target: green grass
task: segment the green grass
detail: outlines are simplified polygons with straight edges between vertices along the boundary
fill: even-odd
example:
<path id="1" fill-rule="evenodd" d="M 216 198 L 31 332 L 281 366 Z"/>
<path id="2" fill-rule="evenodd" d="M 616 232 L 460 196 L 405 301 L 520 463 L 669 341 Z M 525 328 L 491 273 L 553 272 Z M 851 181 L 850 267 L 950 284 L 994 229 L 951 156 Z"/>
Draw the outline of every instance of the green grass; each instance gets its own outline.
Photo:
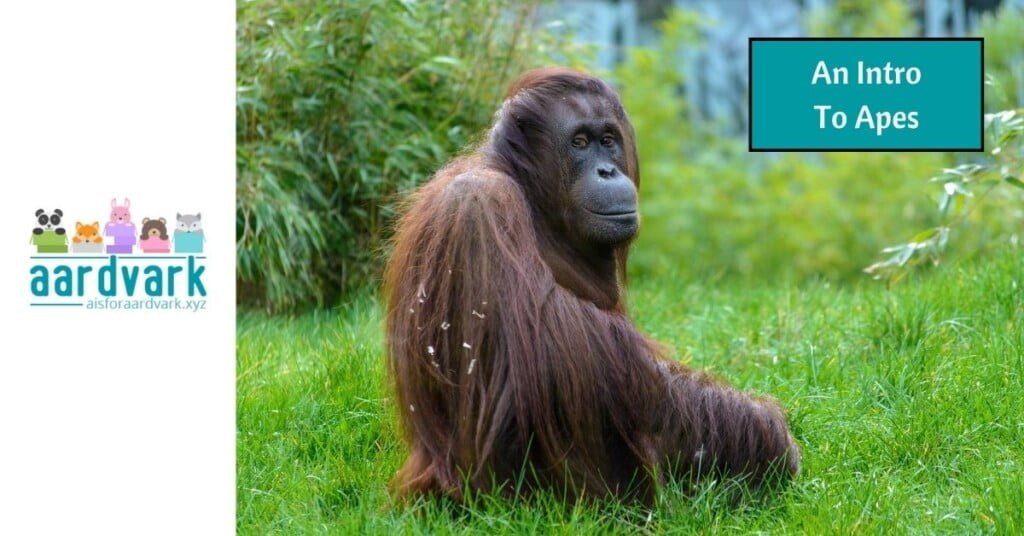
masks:
<path id="1" fill-rule="evenodd" d="M 1024 533 L 1024 266 L 1017 251 L 967 267 L 950 265 L 891 290 L 867 281 L 852 288 L 811 282 L 797 287 L 713 283 L 689 284 L 672 278 L 636 281 L 630 296 L 632 315 L 643 331 L 675 348 L 675 357 L 695 367 L 708 367 L 743 388 L 774 394 L 784 404 L 805 454 L 803 472 L 792 485 L 774 494 L 734 502 L 727 499 L 729 483 L 701 485 L 694 496 L 669 486 L 653 510 L 618 504 L 568 506 L 545 495 L 528 504 L 510 504 L 494 497 L 479 497 L 466 509 L 426 501 L 402 508 L 391 504 L 385 485 L 404 458 L 384 377 L 380 310 L 372 298 L 362 298 L 335 312 L 285 318 L 243 313 L 238 322 L 237 516 L 239 533 L 349 533 L 550 532 L 568 534 L 623 532 L 906 533 Z"/>

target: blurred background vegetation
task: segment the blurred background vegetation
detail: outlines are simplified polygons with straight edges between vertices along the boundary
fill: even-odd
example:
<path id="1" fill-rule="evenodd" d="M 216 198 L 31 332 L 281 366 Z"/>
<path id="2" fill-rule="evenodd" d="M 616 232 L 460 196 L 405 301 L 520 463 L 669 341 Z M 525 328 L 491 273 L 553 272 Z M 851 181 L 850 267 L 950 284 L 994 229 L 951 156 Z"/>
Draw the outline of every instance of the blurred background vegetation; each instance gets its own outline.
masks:
<path id="1" fill-rule="evenodd" d="M 334 304 L 352 290 L 377 286 L 395 202 L 454 155 L 473 146 L 489 123 L 509 81 L 527 68 L 557 63 L 586 69 L 612 81 L 619 89 L 637 132 L 642 172 L 642 229 L 630 264 L 631 276 L 797 281 L 822 278 L 840 284 L 865 278 L 863 270 L 887 246 L 943 224 L 944 187 L 928 180 L 989 155 L 964 153 L 747 153 L 743 110 L 715 115 L 693 103 L 707 77 L 690 68 L 729 54 L 713 37 L 732 18 L 687 8 L 688 1 L 605 2 L 613 9 L 649 23 L 640 30 L 613 31 L 618 44 L 595 44 L 579 37 L 568 13 L 586 2 L 438 1 L 376 0 L 357 2 L 255 0 L 238 3 L 237 51 L 237 238 L 239 302 L 272 310 Z M 852 36 L 919 35 L 937 23 L 924 1 L 838 1 L 794 2 L 795 30 L 785 25 L 777 34 Z M 1024 87 L 1024 12 L 1018 3 L 990 2 L 956 30 L 985 37 L 986 109 L 993 111 L 1018 108 Z M 984 209 L 974 209 L 968 180 L 954 205 L 959 229 L 948 238 L 958 255 L 980 255 L 995 247 L 1015 247 L 1024 221 L 1023 189 L 1001 188 L 986 196 Z M 723 79 L 745 103 L 745 79 Z M 1007 173 L 1020 178 L 1018 137 Z M 741 34 L 745 57 L 746 35 L 774 35 L 766 32 Z M 745 16 L 758 20 L 756 8 Z"/>

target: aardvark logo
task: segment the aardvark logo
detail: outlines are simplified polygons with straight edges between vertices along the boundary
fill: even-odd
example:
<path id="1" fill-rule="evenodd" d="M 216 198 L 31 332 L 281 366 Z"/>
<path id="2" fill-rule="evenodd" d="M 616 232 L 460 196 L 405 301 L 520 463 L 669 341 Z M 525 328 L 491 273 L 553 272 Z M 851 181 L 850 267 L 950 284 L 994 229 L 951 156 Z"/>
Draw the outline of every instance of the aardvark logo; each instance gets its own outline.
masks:
<path id="1" fill-rule="evenodd" d="M 137 227 L 128 197 L 120 202 L 115 198 L 110 201 L 109 219 L 101 224 L 95 213 L 68 218 L 61 208 L 35 210 L 35 226 L 31 229 L 30 241 L 33 251 L 29 273 L 30 305 L 34 307 L 80 307 L 105 310 L 145 310 L 162 309 L 196 311 L 205 309 L 207 292 L 203 280 L 206 258 L 203 254 L 205 239 L 201 213 L 175 213 L 173 225 L 163 216 L 141 218 Z"/>

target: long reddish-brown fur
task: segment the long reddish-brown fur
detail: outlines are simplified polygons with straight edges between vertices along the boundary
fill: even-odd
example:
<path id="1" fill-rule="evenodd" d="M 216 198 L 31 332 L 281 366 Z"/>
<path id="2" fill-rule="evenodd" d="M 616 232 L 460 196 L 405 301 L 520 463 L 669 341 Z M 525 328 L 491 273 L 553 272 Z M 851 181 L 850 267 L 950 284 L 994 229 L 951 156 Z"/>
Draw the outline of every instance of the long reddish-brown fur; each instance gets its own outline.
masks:
<path id="1" fill-rule="evenodd" d="M 578 95 L 610 110 L 622 125 L 629 154 L 625 174 L 638 183 L 639 175 L 632 129 L 615 91 L 603 81 L 568 69 L 552 68 L 527 73 L 513 84 L 486 141 L 473 154 L 454 160 L 411 196 L 399 221 L 385 278 L 387 301 L 387 347 L 402 429 L 412 452 L 392 483 L 400 497 L 423 494 L 462 498 L 464 490 L 499 490 L 512 495 L 543 487 L 577 496 L 650 499 L 654 489 L 670 475 L 699 475 L 709 471 L 748 476 L 755 485 L 776 468 L 795 474 L 800 453 L 778 406 L 769 399 L 752 397 L 663 357 L 659 345 L 645 338 L 626 316 L 622 293 L 627 243 L 615 249 L 611 256 L 571 250 L 553 212 L 559 210 L 559 184 L 566 171 L 557 158 L 549 125 L 553 100 Z"/>

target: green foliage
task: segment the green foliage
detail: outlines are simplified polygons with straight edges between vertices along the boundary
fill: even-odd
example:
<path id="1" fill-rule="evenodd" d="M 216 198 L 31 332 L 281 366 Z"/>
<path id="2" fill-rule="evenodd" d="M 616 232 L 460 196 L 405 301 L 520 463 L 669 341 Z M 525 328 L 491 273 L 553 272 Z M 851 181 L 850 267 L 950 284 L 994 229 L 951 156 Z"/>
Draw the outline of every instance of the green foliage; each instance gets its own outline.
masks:
<path id="1" fill-rule="evenodd" d="M 948 155 L 921 153 L 875 153 L 775 154 L 747 153 L 745 140 L 724 139 L 713 135 L 705 125 L 693 125 L 681 87 L 680 51 L 696 45 L 702 21 L 684 12 L 675 10 L 660 28 L 663 38 L 654 47 L 635 49 L 613 74 L 636 129 L 641 163 L 641 233 L 630 261 L 633 275 L 642 277 L 673 272 L 688 277 L 719 275 L 760 279 L 825 277 L 837 280 L 858 279 L 863 263 L 885 245 L 882 241 L 910 221 L 922 226 L 935 223 L 928 199 L 914 180 L 953 162 Z"/>
<path id="2" fill-rule="evenodd" d="M 986 109 L 1005 110 L 985 115 L 985 130 L 987 138 L 987 153 L 976 157 L 972 155 L 958 165 L 945 168 L 930 180 L 942 186 L 937 192 L 935 223 L 916 232 L 907 242 L 882 249 L 887 256 L 864 269 L 878 279 L 885 279 L 890 286 L 911 273 L 915 267 L 938 264 L 951 243 L 959 250 L 969 254 L 1009 244 L 1016 246 L 1019 240 L 1020 220 L 1024 212 L 1024 181 L 1024 119 L 1016 108 L 1024 97 L 1024 10 L 1006 5 L 993 14 L 983 16 L 977 32 L 985 38 Z"/>
<path id="3" fill-rule="evenodd" d="M 677 11 L 662 24 L 662 40 L 651 48 L 633 50 L 614 75 L 637 131 L 642 173 L 641 191 L 643 222 L 630 267 L 634 277 L 676 273 L 689 277 L 721 276 L 760 279 L 803 279 L 821 277 L 839 281 L 859 279 L 864 264 L 908 228 L 927 229 L 912 240 L 888 251 L 891 255 L 870 270 L 889 279 L 922 260 L 934 260 L 947 242 L 973 256 L 1016 239 L 1021 211 L 1020 194 L 1006 175 L 1020 176 L 1012 119 L 995 122 L 1003 138 L 975 171 L 1003 185 L 984 197 L 988 211 L 973 211 L 976 202 L 963 203 L 978 184 L 956 183 L 942 201 L 921 188 L 922 180 L 941 169 L 970 170 L 949 153 L 866 153 L 778 154 L 748 153 L 743 141 L 717 137 L 708 126 L 694 123 L 680 88 L 685 80 L 670 66 L 680 64 L 680 50 L 699 45 L 701 20 Z M 808 25 L 821 35 L 900 35 L 912 33 L 913 26 L 907 6 L 899 2 L 845 2 L 812 14 Z M 1011 74 L 1009 84 L 997 78 L 990 80 L 986 96 L 1008 92 L 1004 89 L 1018 83 L 1024 32 L 1014 32 L 1022 23 L 1020 11 L 1004 9 L 999 16 L 983 20 L 988 71 Z M 953 227 L 971 228 L 970 232 L 949 234 Z M 946 211 L 934 211 L 936 202 L 945 203 Z M 979 180 L 972 174 L 963 180 Z"/>
<path id="4" fill-rule="evenodd" d="M 659 167 L 671 162 L 665 155 L 678 155 L 694 135 L 687 113 L 688 106 L 685 99 L 680 97 L 680 89 L 686 80 L 679 60 L 684 50 L 699 46 L 700 19 L 694 13 L 682 10 L 672 10 L 665 19 L 656 24 L 660 39 L 654 48 L 634 47 L 628 50 L 627 60 L 617 66 L 613 74 L 622 100 L 638 137 L 638 149 L 642 175 L 660 176 L 665 170 Z"/>
<path id="5" fill-rule="evenodd" d="M 985 70 L 990 89 L 986 93 L 986 110 L 993 111 L 1014 108 L 1024 103 L 1024 9 L 1006 3 L 996 11 L 982 16 L 977 34 L 985 38 L 984 47 Z"/>
<path id="6" fill-rule="evenodd" d="M 396 197 L 421 182 L 486 127 L 510 78 L 569 48 L 550 34 L 533 29 L 530 23 L 536 2 L 473 0 L 462 2 L 419 2 L 380 0 L 358 2 L 254 0 L 238 3 L 237 48 L 237 249 L 240 298 L 276 309 L 333 302 L 341 290 L 375 278 Z"/>
<path id="7" fill-rule="evenodd" d="M 815 156 L 747 154 L 745 146 L 720 142 L 689 162 L 679 163 L 672 172 L 659 176 L 645 175 L 644 219 L 633 268 L 639 274 L 659 274 L 671 271 L 681 272 L 692 277 L 712 274 L 760 279 L 825 277 L 834 280 L 847 280 L 857 277 L 864 259 L 872 257 L 883 245 L 884 238 L 910 221 L 923 225 L 933 222 L 927 200 L 912 179 L 947 162 L 945 156 L 925 153 L 905 154 L 879 153 L 828 153 Z"/>
<path id="8" fill-rule="evenodd" d="M 811 12 L 806 21 L 809 35 L 827 37 L 912 37 L 918 35 L 907 1 L 901 0 L 837 0 L 834 4 L 823 7 Z"/>
<path id="9" fill-rule="evenodd" d="M 238 4 L 237 187 L 238 278 L 241 298 L 275 309 L 334 302 L 343 289 L 375 281 L 395 201 L 478 136 L 489 122 L 508 80 L 526 68 L 550 62 L 577 64 L 582 48 L 552 25 L 539 27 L 532 22 L 533 2 L 406 2 L 395 0 L 351 2 L 256 0 Z M 759 279 L 824 277 L 842 282 L 859 277 L 862 265 L 907 228 L 933 229 L 946 225 L 930 192 L 921 190 L 922 179 L 962 163 L 949 154 L 895 153 L 748 154 L 742 140 L 721 138 L 709 125 L 694 122 L 683 90 L 685 51 L 701 46 L 702 21 L 691 13 L 675 9 L 659 24 L 660 40 L 650 48 L 633 48 L 609 76 L 618 86 L 637 132 L 640 156 L 643 223 L 630 268 L 634 276 L 677 273 L 686 277 L 729 276 Z M 986 37 L 986 69 L 993 77 L 985 97 L 988 104 L 1016 99 L 1021 91 L 1024 14 L 1008 7 L 982 20 L 981 31 Z M 819 35 L 908 35 L 914 33 L 911 14 L 903 2 L 843 2 L 809 16 L 808 26 Z M 962 223 L 978 230 L 948 237 L 967 252 L 982 251 L 1005 240 L 1013 218 L 976 210 Z M 989 197 L 998 204 L 1012 203 L 1012 193 L 1002 188 Z"/>
<path id="10" fill-rule="evenodd" d="M 960 232 L 965 227 L 973 227 L 970 232 L 975 241 L 982 241 L 988 236 L 999 242 L 1017 244 L 1020 237 L 1013 231 L 1019 231 L 1024 199 L 1024 117 L 1012 110 L 985 115 L 985 130 L 988 137 L 988 154 L 972 162 L 945 169 L 937 176 L 932 178 L 930 182 L 941 184 L 938 203 L 938 224 L 918 232 L 906 243 L 885 248 L 888 257 L 864 269 L 879 279 L 885 278 L 891 285 L 904 277 L 915 267 L 927 263 L 938 264 L 953 232 Z M 977 212 L 983 205 L 987 213 Z"/>
<path id="11" fill-rule="evenodd" d="M 402 507 L 391 503 L 386 486 L 406 455 L 397 431 L 393 401 L 385 383 L 380 307 L 371 296 L 359 297 L 337 312 L 288 317 L 243 313 L 237 325 L 237 530 L 239 534 L 632 534 L 636 533 L 883 534 L 1020 534 L 1024 529 L 1024 409 L 1019 397 L 1024 388 L 1024 312 L 1024 266 L 1015 252 L 1005 252 L 983 262 L 964 262 L 889 291 L 861 277 L 859 284 L 839 286 L 810 282 L 797 286 L 736 282 L 725 284 L 690 283 L 678 276 L 634 280 L 630 307 L 641 330 L 675 348 L 676 358 L 695 367 L 707 367 L 745 389 L 771 394 L 782 402 L 804 454 L 803 472 L 788 489 L 766 496 L 730 501 L 729 482 L 709 483 L 692 489 L 670 482 L 651 511 L 624 504 L 570 505 L 550 494 L 528 504 L 485 495 L 463 510 L 428 501 Z"/>

